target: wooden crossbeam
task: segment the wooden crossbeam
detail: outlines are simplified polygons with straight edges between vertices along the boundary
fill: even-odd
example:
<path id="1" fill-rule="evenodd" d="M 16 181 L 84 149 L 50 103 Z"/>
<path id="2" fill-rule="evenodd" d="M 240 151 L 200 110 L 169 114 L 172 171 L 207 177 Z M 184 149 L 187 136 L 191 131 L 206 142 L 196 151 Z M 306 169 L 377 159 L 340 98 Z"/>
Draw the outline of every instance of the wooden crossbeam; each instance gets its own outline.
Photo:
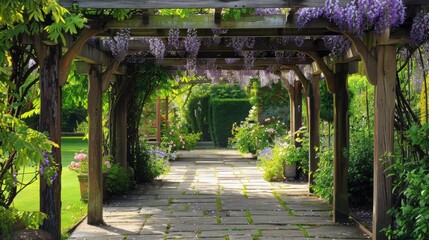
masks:
<path id="1" fill-rule="evenodd" d="M 293 39 L 291 39 L 289 44 L 278 46 L 277 45 L 275 50 L 282 51 L 311 51 L 309 50 L 318 51 L 329 51 L 329 49 L 324 45 L 323 41 L 304 40 L 304 42 L 301 46 L 297 46 Z M 215 53 L 224 52 L 234 52 L 234 49 L 225 42 L 222 42 L 218 45 L 213 44 L 209 46 L 201 45 L 199 51 L 200 52 L 217 52 Z M 142 39 L 135 39 L 129 41 L 128 46 L 129 51 L 150 51 L 149 44 L 143 44 Z M 270 45 L 271 42 L 264 38 L 264 44 L 257 44 L 252 48 L 243 48 L 244 50 L 255 51 L 273 51 L 273 49 Z M 164 44 L 167 45 L 167 42 L 164 38 Z M 111 50 L 106 47 L 105 50 Z"/>
<path id="2" fill-rule="evenodd" d="M 123 0 L 119 1 L 115 0 L 105 0 L 101 1 L 97 0 L 59 0 L 60 4 L 69 9 L 73 4 L 77 4 L 80 8 L 125 8 L 134 9 L 138 8 L 151 9 L 187 8 L 290 8 L 313 7 L 321 7 L 325 5 L 325 0 L 266 0 L 262 1 L 248 0 L 201 0 L 197 1 L 193 0 L 177 0 L 173 1 L 169 0 Z M 427 0 L 403 0 L 408 5 L 427 4 Z M 351 1 L 350 0 L 339 0 L 339 5 L 344 6 Z"/>
<path id="3" fill-rule="evenodd" d="M 297 17 L 295 14 L 288 22 L 288 14 L 276 14 L 260 16 L 261 15 L 255 15 L 243 16 L 238 19 L 224 19 L 218 24 L 215 22 L 215 13 L 207 13 L 209 14 L 192 15 L 185 17 L 181 17 L 177 15 L 171 15 L 167 16 L 159 15 L 149 15 L 149 21 L 146 25 L 144 24 L 141 16 L 134 16 L 129 19 L 121 20 L 112 20 L 105 25 L 106 29 L 121 29 L 125 28 L 136 29 L 171 29 L 169 28 L 186 29 L 190 28 L 199 29 L 210 29 L 214 28 L 231 29 L 254 29 L 277 28 L 291 28 L 298 29 L 296 25 Z M 327 21 L 320 20 L 322 21 L 315 21 L 310 25 L 302 28 L 318 28 L 322 27 L 335 26 Z"/>
<path id="4" fill-rule="evenodd" d="M 325 0 L 266 0 L 262 1 L 246 0 L 231 0 L 227 1 L 221 0 L 201 0 L 197 1 L 191 0 L 177 0 L 173 1 L 169 0 L 121 0 L 123 1 L 109 0 L 100 1 L 94 0 L 60 0 L 60 4 L 65 7 L 70 8 L 74 2 L 81 8 L 128 8 L 132 9 L 135 8 L 158 9 L 181 8 L 285 8 L 308 7 L 319 7 L 324 6 Z M 341 0 L 340 4 L 344 5 L 349 1 Z"/>

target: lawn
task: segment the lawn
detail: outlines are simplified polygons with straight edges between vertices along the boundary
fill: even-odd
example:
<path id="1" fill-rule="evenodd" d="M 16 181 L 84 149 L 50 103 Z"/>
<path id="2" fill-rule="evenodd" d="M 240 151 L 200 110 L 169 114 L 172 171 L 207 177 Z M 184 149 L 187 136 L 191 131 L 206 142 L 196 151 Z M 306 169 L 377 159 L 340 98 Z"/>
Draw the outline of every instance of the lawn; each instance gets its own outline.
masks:
<path id="1" fill-rule="evenodd" d="M 70 171 L 67 167 L 73 159 L 75 153 L 81 150 L 87 151 L 88 146 L 87 141 L 82 139 L 82 137 L 62 137 L 61 149 L 62 157 L 62 175 L 61 182 L 62 186 L 61 195 L 62 204 L 61 221 L 61 232 L 64 234 L 80 220 L 87 212 L 87 204 L 80 201 L 79 183 L 75 172 Z M 39 209 L 39 181 L 36 181 L 20 193 L 14 201 L 13 206 L 19 210 L 38 211 Z M 33 168 L 26 168 L 25 172 L 30 173 L 35 170 Z"/>

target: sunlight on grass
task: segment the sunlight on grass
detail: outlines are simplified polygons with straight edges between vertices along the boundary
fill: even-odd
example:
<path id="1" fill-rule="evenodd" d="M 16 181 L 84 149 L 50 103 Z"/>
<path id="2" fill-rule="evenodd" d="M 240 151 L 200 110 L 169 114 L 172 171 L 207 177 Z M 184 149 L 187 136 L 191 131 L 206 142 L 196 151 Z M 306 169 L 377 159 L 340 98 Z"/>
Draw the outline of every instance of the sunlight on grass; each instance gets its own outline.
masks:
<path id="1" fill-rule="evenodd" d="M 61 195 L 62 204 L 61 221 L 61 232 L 64 234 L 86 215 L 87 211 L 87 205 L 80 200 L 80 195 L 79 184 L 76 173 L 69 170 L 67 167 L 73 159 L 75 153 L 81 150 L 87 151 L 87 141 L 82 139 L 82 137 L 62 137 L 62 175 L 61 182 L 62 186 Z M 38 211 L 39 209 L 39 181 L 37 180 L 21 192 L 14 201 L 13 206 L 19 210 Z M 35 168 L 28 167 L 23 170 L 27 173 L 24 179 L 29 178 L 35 170 Z"/>

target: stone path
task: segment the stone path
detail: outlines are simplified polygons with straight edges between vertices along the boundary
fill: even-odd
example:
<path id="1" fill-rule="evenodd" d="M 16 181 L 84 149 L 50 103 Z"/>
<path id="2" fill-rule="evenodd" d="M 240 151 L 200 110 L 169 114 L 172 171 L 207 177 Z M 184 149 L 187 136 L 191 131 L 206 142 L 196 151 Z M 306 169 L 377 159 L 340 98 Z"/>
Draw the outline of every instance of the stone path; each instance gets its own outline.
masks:
<path id="1" fill-rule="evenodd" d="M 307 184 L 295 183 L 270 183 L 262 179 L 262 172 L 257 168 L 255 160 L 241 158 L 239 154 L 232 150 L 197 150 L 180 153 L 181 159 L 171 163 L 171 172 L 162 178 L 157 187 L 139 187 L 128 195 L 120 197 L 111 202 L 104 207 L 104 219 L 107 226 L 88 226 L 85 221 L 76 228 L 70 239 L 183 239 L 192 239 L 196 238 L 213 239 L 304 239 L 314 238 L 337 239 L 368 239 L 356 226 L 346 226 L 333 223 L 330 216 L 331 206 L 319 199 L 307 195 Z"/>

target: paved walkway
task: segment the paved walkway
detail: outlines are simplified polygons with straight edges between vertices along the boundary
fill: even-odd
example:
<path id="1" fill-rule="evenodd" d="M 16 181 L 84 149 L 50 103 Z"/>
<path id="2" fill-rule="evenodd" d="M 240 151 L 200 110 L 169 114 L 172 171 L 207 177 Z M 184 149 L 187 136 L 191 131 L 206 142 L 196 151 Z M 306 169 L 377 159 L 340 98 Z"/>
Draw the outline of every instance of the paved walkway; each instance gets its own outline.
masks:
<path id="1" fill-rule="evenodd" d="M 261 171 L 257 168 L 255 160 L 241 158 L 237 152 L 230 150 L 197 150 L 180 153 L 181 159 L 172 163 L 171 172 L 154 186 L 150 187 L 139 186 L 136 190 L 125 196 L 116 199 L 105 206 L 104 211 L 104 219 L 108 226 L 88 226 L 85 221 L 73 232 L 70 239 L 182 239 L 204 238 L 209 239 L 302 239 L 315 238 L 338 239 L 363 239 L 367 238 L 357 227 L 334 224 L 330 215 L 331 207 L 321 200 L 307 195 L 307 184 L 295 183 L 270 183 L 263 180 Z"/>

